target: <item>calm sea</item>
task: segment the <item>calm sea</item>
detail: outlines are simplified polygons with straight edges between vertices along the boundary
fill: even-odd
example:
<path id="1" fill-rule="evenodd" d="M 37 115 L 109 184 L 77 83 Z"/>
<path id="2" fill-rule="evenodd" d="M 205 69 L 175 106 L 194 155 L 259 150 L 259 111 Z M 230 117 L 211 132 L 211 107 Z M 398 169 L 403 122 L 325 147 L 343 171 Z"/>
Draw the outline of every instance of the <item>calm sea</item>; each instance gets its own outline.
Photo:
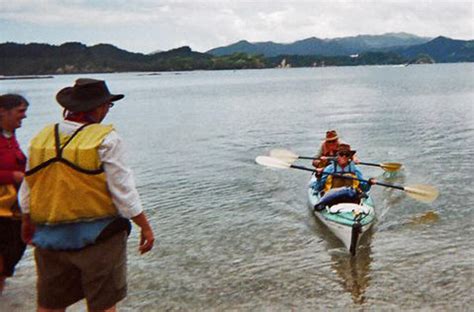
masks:
<path id="1" fill-rule="evenodd" d="M 137 253 L 137 227 L 133 231 L 129 243 L 129 296 L 118 305 L 122 311 L 222 311 L 409 310 L 465 311 L 473 309 L 474 235 L 474 180 L 472 160 L 474 153 L 474 67 L 472 63 L 398 67 L 386 66 L 164 73 L 152 75 L 134 73 L 120 74 L 83 75 L 107 80 L 111 91 L 127 95 L 111 111 L 105 122 L 114 124 L 129 148 L 128 156 L 144 206 L 158 238 L 157 248 L 142 257 Z M 379 220 L 353 259 L 322 224 L 317 222 L 306 205 L 306 188 L 309 177 L 307 172 L 264 168 L 254 162 L 255 156 L 267 154 L 272 148 L 288 148 L 301 155 L 312 155 L 328 129 L 337 129 L 341 136 L 356 149 L 360 159 L 367 162 L 402 162 L 405 168 L 398 176 L 386 179 L 378 168 L 362 167 L 364 175 L 402 185 L 431 184 L 440 190 L 440 197 L 432 205 L 418 202 L 399 191 L 375 186 L 372 191 Z M 0 93 L 20 92 L 31 102 L 27 117 L 17 135 L 26 152 L 29 138 L 46 123 L 59 121 L 61 112 L 53 97 L 60 88 L 71 85 L 78 75 L 64 75 L 52 79 L 0 81 Z M 0 300 L 1 311 L 32 311 L 35 305 L 35 272 L 32 249 L 28 249 Z M 84 311 L 84 303 L 79 303 L 71 310 Z"/>

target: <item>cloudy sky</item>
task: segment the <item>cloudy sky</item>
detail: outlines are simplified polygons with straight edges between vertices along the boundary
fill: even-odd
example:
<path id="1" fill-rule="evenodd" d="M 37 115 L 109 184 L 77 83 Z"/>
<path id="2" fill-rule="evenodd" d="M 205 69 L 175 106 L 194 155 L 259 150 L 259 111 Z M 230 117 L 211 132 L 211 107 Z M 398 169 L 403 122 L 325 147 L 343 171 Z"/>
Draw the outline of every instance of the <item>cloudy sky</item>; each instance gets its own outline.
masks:
<path id="1" fill-rule="evenodd" d="M 457 39 L 474 39 L 474 1 L 470 0 L 347 0 L 343 1 L 333 0 L 253 0 L 215 0 L 64 0 L 0 0 L 0 44 L 7 41 L 22 43 L 37 42 L 57 45 L 69 41 L 77 41 L 89 45 L 108 43 L 129 51 L 147 53 L 160 50 L 167 50 L 186 45 L 197 51 L 203 52 L 215 47 L 227 45 L 243 39 L 253 42 L 266 41 L 288 43 L 310 37 L 331 38 L 369 34 L 381 34 L 389 32 L 405 32 L 428 37 L 445 36 Z"/>

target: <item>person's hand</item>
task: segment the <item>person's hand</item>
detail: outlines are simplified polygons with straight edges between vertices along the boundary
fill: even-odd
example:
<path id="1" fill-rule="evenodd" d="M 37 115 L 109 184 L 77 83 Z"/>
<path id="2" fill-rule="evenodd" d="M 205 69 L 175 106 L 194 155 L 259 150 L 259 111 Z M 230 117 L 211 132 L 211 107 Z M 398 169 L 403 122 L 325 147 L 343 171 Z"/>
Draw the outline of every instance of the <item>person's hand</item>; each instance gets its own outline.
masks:
<path id="1" fill-rule="evenodd" d="M 315 170 L 318 175 L 321 175 L 323 173 L 324 169 L 325 168 L 316 168 L 316 170 Z"/>
<path id="2" fill-rule="evenodd" d="M 312 161 L 312 165 L 317 168 L 318 166 L 321 161 L 320 159 L 315 159 Z"/>
<path id="3" fill-rule="evenodd" d="M 368 181 L 369 184 L 372 185 L 376 184 L 377 182 L 378 181 L 374 178 L 370 178 Z"/>
<path id="4" fill-rule="evenodd" d="M 143 254 L 151 250 L 155 241 L 153 232 L 150 227 L 145 227 L 147 228 L 142 228 L 141 233 L 139 250 L 141 254 Z"/>
<path id="5" fill-rule="evenodd" d="M 19 185 L 23 180 L 24 178 L 24 173 L 20 171 L 14 171 L 13 174 L 13 179 L 15 183 Z"/>
<path id="6" fill-rule="evenodd" d="M 154 235 L 151 227 L 144 213 L 142 212 L 136 216 L 131 218 L 133 222 L 139 226 L 141 230 L 140 237 L 140 241 L 139 250 L 141 254 L 145 253 L 151 250 L 153 246 L 154 242 Z"/>

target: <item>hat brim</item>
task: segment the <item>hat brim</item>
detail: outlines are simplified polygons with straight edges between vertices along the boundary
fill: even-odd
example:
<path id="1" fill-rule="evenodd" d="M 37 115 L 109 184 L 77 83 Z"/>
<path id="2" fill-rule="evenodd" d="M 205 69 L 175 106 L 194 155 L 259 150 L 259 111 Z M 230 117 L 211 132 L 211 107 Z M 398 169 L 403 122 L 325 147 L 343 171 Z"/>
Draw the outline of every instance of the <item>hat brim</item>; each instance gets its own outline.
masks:
<path id="1" fill-rule="evenodd" d="M 110 100 L 112 102 L 114 102 L 120 100 L 124 98 L 124 95 L 122 94 L 117 94 L 115 95 L 111 95 Z"/>
<path id="2" fill-rule="evenodd" d="M 120 100 L 124 98 L 124 94 L 111 94 L 100 97 L 84 100 L 77 100 L 72 97 L 72 87 L 67 87 L 57 92 L 56 99 L 59 104 L 66 109 L 72 112 L 85 112 L 90 111 L 105 103 L 110 102 L 114 102 Z"/>
<path id="3" fill-rule="evenodd" d="M 356 152 L 356 150 L 351 150 L 349 151 L 341 151 L 342 152 L 349 152 L 350 153 L 350 157 L 352 157 Z M 337 152 L 338 154 L 339 152 L 339 151 Z"/>
<path id="4" fill-rule="evenodd" d="M 329 142 L 330 142 L 338 140 L 338 139 L 337 135 L 336 137 L 328 138 L 324 139 Z"/>

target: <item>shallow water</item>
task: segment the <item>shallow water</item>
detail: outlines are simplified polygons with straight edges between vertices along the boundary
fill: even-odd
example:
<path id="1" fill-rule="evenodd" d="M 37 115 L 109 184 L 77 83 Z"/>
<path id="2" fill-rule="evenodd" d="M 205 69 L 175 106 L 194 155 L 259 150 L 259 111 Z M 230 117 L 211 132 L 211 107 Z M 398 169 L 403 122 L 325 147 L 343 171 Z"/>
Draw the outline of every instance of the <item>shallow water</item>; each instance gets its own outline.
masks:
<path id="1" fill-rule="evenodd" d="M 444 64 L 401 67 L 387 66 L 171 73 L 149 76 L 135 74 L 88 75 L 106 79 L 112 92 L 127 95 L 111 111 L 106 121 L 114 124 L 129 148 L 129 159 L 145 209 L 152 222 L 159 242 L 155 249 L 143 256 L 138 255 L 136 227 L 129 242 L 129 296 L 118 305 L 122 311 L 200 310 L 267 311 L 350 309 L 357 310 L 423 309 L 434 310 L 469 310 L 474 303 L 472 292 L 474 264 L 472 201 L 474 197 L 471 157 L 474 153 L 474 64 Z M 395 177 L 385 177 L 379 168 L 363 167 L 364 175 L 403 185 L 432 184 L 442 192 L 433 204 L 420 203 L 395 190 L 374 186 L 372 193 L 379 220 L 359 249 L 357 257 L 351 258 L 334 236 L 314 218 L 306 205 L 306 187 L 309 177 L 307 172 L 270 169 L 255 165 L 254 158 L 278 147 L 288 148 L 301 155 L 312 155 L 327 129 L 335 128 L 357 151 L 360 159 L 367 162 L 402 162 L 405 169 Z M 20 92 L 30 100 L 31 106 L 18 136 L 25 150 L 29 139 L 44 123 L 57 121 L 61 112 L 53 97 L 59 89 L 72 83 L 79 76 L 57 76 L 53 79 L 1 81 L 0 92 Z M 32 250 L 28 250 L 0 300 L 0 310 L 17 311 L 33 310 L 35 303 L 35 273 Z M 71 310 L 84 311 L 83 302 Z"/>

